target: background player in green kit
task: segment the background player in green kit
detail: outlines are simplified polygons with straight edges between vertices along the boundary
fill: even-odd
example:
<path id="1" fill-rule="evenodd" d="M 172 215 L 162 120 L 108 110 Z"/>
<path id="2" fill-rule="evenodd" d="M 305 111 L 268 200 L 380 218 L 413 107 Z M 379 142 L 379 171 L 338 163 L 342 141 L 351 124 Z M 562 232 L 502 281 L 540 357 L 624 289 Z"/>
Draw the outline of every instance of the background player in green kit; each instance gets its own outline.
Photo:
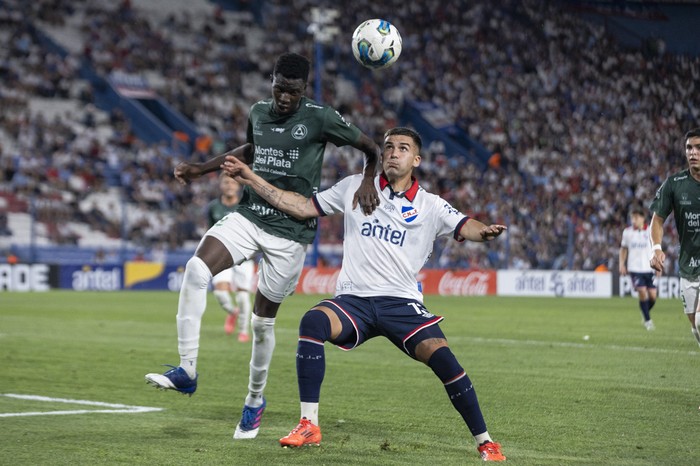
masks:
<path id="1" fill-rule="evenodd" d="M 227 216 L 208 230 L 186 267 L 178 305 L 177 324 L 180 364 L 163 374 L 152 373 L 146 375 L 147 382 L 161 389 L 170 389 L 191 395 L 197 388 L 197 362 L 201 319 L 206 307 L 207 288 L 212 276 L 259 253 L 261 257 L 257 290 L 252 318 L 253 344 L 250 366 L 249 384 L 241 419 L 234 433 L 234 439 L 256 438 L 266 404 L 263 394 L 275 342 L 274 327 L 276 314 L 283 299 L 294 292 L 303 267 L 306 248 L 315 238 L 316 219 L 297 220 L 276 209 L 247 187 L 237 211 Z M 249 113 L 246 144 L 201 164 L 179 164 L 174 174 L 183 183 L 220 168 L 226 155 L 232 155 L 252 166 L 254 172 L 273 185 L 309 197 L 319 189 L 325 145 L 329 142 L 337 146 L 349 145 L 365 153 L 364 178 L 353 199 L 368 214 L 380 203 L 373 181 L 380 152 L 379 146 L 331 107 L 319 104 L 304 96 L 310 68 L 309 59 L 297 54 L 287 52 L 277 59 L 272 76 L 272 98 L 254 103 Z"/>
<path id="2" fill-rule="evenodd" d="M 662 247 L 663 225 L 669 214 L 673 213 L 680 243 L 679 263 L 681 295 L 685 312 L 690 322 L 693 335 L 700 346 L 700 312 L 698 308 L 700 304 L 700 127 L 685 133 L 685 151 L 688 168 L 674 174 L 667 178 L 658 190 L 650 208 L 653 213 L 651 223 L 651 237 L 653 253 L 650 264 L 655 270 L 663 272 L 666 257 Z"/>
<path id="3" fill-rule="evenodd" d="M 229 335 L 233 334 L 238 321 L 239 326 L 238 341 L 244 343 L 250 341 L 249 330 L 249 322 L 252 308 L 251 299 L 251 294 L 253 282 L 254 266 L 253 260 L 248 260 L 236 266 L 229 268 L 217 274 L 212 278 L 213 292 L 217 300 L 227 315 L 224 325 L 225 332 Z M 213 226 L 227 215 L 237 210 L 241 195 L 241 185 L 235 180 L 223 173 L 219 177 L 220 196 L 210 202 L 207 207 L 207 215 L 209 227 Z M 235 292 L 235 307 L 232 298 L 232 292 Z"/>

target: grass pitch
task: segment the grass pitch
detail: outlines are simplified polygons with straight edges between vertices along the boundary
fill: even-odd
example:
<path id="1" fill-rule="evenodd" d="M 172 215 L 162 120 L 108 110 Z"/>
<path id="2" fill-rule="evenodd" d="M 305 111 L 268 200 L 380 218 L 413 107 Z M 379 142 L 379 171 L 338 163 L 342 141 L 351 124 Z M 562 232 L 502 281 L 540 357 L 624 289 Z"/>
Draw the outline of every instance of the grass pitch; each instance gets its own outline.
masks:
<path id="1" fill-rule="evenodd" d="M 198 390 L 193 397 L 156 390 L 144 383 L 144 373 L 163 371 L 162 363 L 178 364 L 175 318 L 178 294 L 167 292 L 130 292 L 112 293 L 53 291 L 45 293 L 0 293 L 0 429 L 2 433 L 0 464 L 139 464 L 162 465 L 209 464 L 336 464 L 340 465 L 475 464 L 480 462 L 471 436 L 430 369 L 408 358 L 384 339 L 376 339 L 349 353 L 326 345 L 327 367 L 320 412 L 323 441 L 320 448 L 281 449 L 276 441 L 297 424 L 299 416 L 295 363 L 297 325 L 302 313 L 318 301 L 319 296 L 292 296 L 281 307 L 276 328 L 277 345 L 266 391 L 268 405 L 257 440 L 233 441 L 231 437 L 246 395 L 250 347 L 223 333 L 224 316 L 212 296 L 202 324 Z M 428 296 L 425 303 L 432 312 L 447 317 L 442 325 L 454 352 L 474 383 L 491 435 L 502 444 L 509 463 L 520 465 L 659 465 L 700 464 L 696 435 L 700 421 L 700 354 L 678 300 L 661 300 L 651 313 L 658 329 L 649 333 L 642 327 L 635 299 L 556 299 L 480 297 L 454 298 Z M 153 412 L 134 412 L 111 405 L 163 408 Z M 50 400 L 10 397 L 6 394 L 46 397 Z M 79 400 L 84 403 L 68 403 L 50 399 Z"/>

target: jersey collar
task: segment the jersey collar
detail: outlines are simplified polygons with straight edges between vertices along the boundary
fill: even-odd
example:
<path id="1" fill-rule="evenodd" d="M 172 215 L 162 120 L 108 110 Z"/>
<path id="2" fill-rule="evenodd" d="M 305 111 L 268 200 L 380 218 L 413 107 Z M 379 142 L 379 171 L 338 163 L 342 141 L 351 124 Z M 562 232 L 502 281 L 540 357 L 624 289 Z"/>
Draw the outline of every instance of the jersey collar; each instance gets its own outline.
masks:
<path id="1" fill-rule="evenodd" d="M 402 193 L 396 193 L 392 188 L 385 174 L 382 172 L 379 177 L 379 182 L 380 190 L 384 190 L 388 185 L 390 192 L 390 198 L 393 198 L 395 196 L 404 197 L 411 202 L 413 202 L 415 198 L 418 191 L 419 185 L 415 177 L 411 176 L 412 183 L 408 190 Z"/>

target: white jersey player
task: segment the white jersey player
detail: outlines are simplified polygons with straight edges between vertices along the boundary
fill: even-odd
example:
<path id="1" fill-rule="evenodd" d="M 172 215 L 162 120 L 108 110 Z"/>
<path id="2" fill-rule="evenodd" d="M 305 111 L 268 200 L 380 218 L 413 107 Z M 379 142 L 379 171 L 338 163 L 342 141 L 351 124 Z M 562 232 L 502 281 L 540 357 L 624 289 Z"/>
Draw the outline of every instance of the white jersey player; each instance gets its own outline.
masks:
<path id="1" fill-rule="evenodd" d="M 374 179 L 381 205 L 368 216 L 354 205 L 353 194 L 362 179 L 361 175 L 347 177 L 331 188 L 309 198 L 272 186 L 236 159 L 227 159 L 223 169 L 254 190 L 273 206 L 299 219 L 342 213 L 344 217 L 343 261 L 337 283 L 335 297 L 321 301 L 304 315 L 300 323 L 296 362 L 301 405 L 301 422 L 279 443 L 287 448 L 321 443 L 318 415 L 320 391 L 325 372 L 324 341 L 349 351 L 375 336 L 384 336 L 408 356 L 429 366 L 442 382 L 455 409 L 459 412 L 473 436 L 482 459 L 486 461 L 502 461 L 506 459 L 498 443 L 493 442 L 489 434 L 471 381 L 451 351 L 439 325 L 442 317 L 431 314 L 424 305 L 417 275 L 431 253 L 435 239 L 441 236 L 452 235 L 456 240 L 487 241 L 499 236 L 507 228 L 502 225 L 486 225 L 459 212 L 438 196 L 424 191 L 411 174 L 420 163 L 421 136 L 407 128 L 393 128 L 385 134 L 382 156 L 382 173 Z M 405 382 L 397 381 L 397 389 Z"/>
<path id="2" fill-rule="evenodd" d="M 650 260 L 653 254 L 648 226 L 646 222 L 644 210 L 636 206 L 631 212 L 632 225 L 624 228 L 619 253 L 619 272 L 622 277 L 629 274 L 633 285 L 638 294 L 640 308 L 643 318 L 643 324 L 647 330 L 654 330 L 655 326 L 650 316 L 650 311 L 656 301 L 657 294 L 655 280 L 655 273 L 650 264 Z"/>
<path id="3" fill-rule="evenodd" d="M 331 188 L 312 197 L 321 216 L 344 213 L 344 231 L 343 262 L 336 286 L 336 295 L 349 294 L 366 297 L 373 296 L 390 296 L 401 297 L 423 301 L 420 286 L 416 281 L 416 276 L 432 253 L 434 241 L 437 237 L 456 234 L 469 217 L 462 214 L 439 196 L 426 192 L 414 179 L 407 191 L 400 193 L 394 193 L 385 174 L 375 177 L 376 190 L 380 193 L 380 206 L 370 218 L 359 209 L 345 210 L 347 205 L 351 205 L 353 194 L 362 179 L 362 175 L 354 175 L 344 179 Z M 391 264 L 395 273 L 386 274 L 387 264 Z M 365 241 L 370 237 L 374 241 Z M 357 249 L 356 244 L 363 244 Z"/>

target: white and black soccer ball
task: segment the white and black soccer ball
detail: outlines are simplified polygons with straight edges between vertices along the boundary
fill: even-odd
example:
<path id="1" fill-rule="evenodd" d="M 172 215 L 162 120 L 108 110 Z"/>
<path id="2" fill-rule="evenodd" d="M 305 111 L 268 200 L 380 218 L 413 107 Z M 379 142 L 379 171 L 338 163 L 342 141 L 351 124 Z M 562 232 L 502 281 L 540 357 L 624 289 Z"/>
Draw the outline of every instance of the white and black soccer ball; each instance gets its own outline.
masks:
<path id="1" fill-rule="evenodd" d="M 401 36 L 397 28 L 388 21 L 380 19 L 370 19 L 360 24 L 355 30 L 352 37 L 352 49 L 355 59 L 364 66 L 371 69 L 378 69 L 385 68 L 392 65 L 400 56 L 402 49 L 402 41 Z"/>

